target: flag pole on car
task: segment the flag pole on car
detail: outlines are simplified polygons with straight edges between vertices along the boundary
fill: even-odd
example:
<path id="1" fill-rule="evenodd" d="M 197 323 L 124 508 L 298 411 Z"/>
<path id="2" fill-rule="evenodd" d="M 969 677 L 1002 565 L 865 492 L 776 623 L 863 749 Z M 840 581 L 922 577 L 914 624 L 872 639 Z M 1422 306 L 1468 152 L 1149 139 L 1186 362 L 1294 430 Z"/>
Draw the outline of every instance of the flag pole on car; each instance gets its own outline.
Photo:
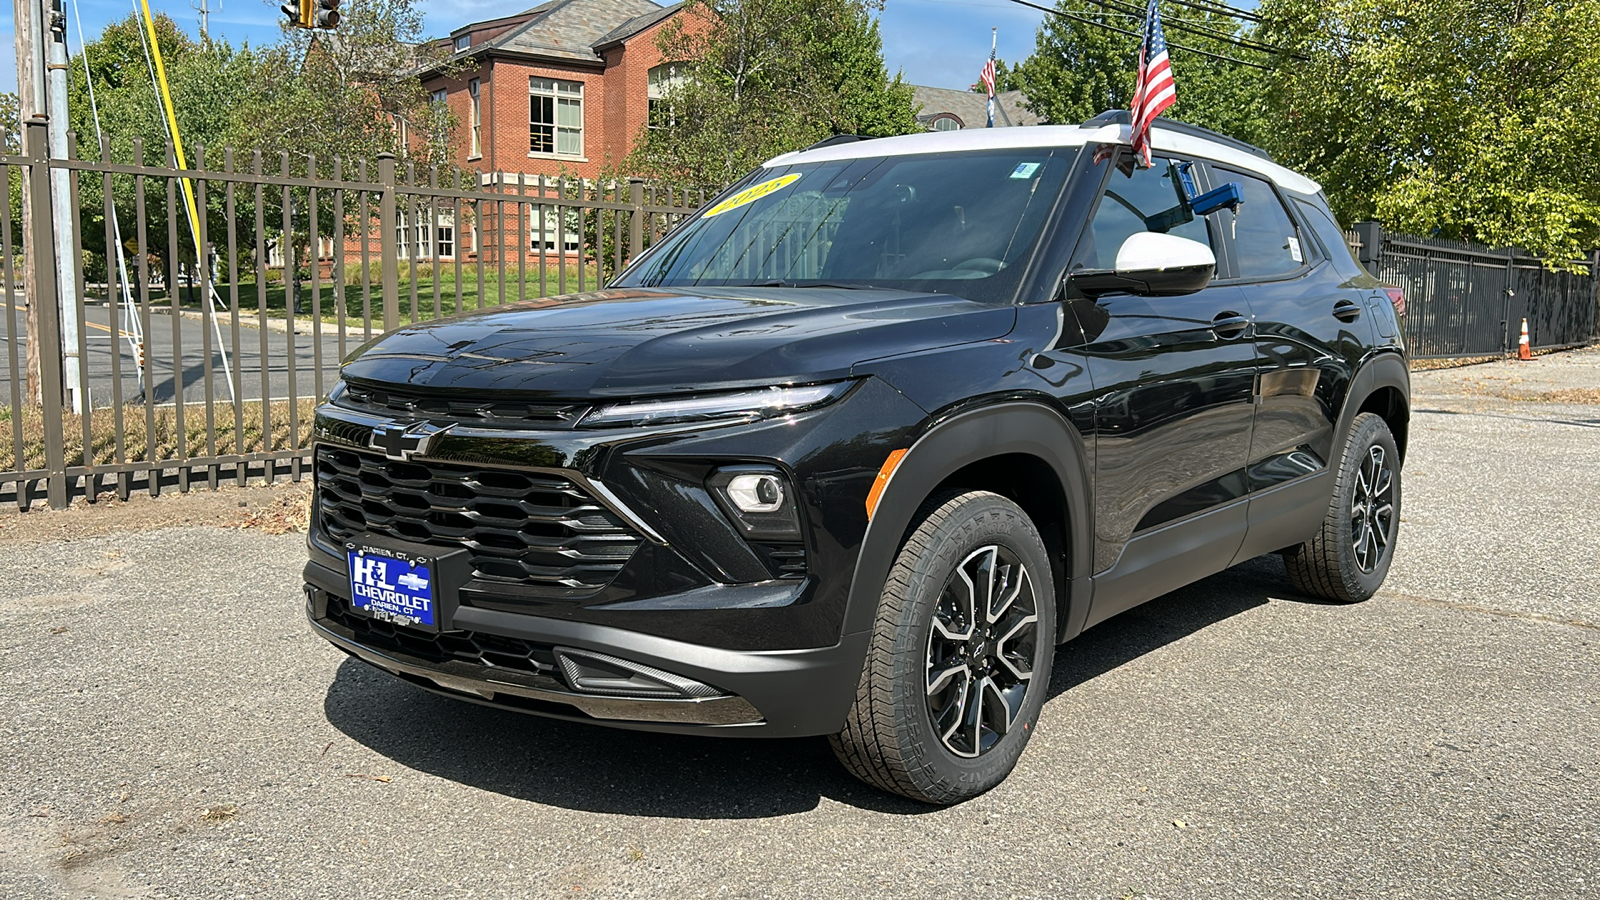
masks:
<path id="1" fill-rule="evenodd" d="M 1131 141 L 1133 149 L 1144 167 L 1149 168 L 1152 163 L 1149 132 L 1154 119 L 1175 102 L 1176 95 L 1175 84 L 1156 0 L 1149 0 L 1138 58 L 1137 79 L 1131 106 Z"/>

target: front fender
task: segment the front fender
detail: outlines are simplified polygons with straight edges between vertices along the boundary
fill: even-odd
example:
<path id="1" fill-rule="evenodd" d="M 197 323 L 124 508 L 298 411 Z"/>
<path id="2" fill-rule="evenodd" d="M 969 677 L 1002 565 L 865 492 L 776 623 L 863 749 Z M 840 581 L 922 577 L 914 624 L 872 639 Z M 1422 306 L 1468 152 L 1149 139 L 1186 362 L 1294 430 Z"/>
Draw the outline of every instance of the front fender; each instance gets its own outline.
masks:
<path id="1" fill-rule="evenodd" d="M 893 473 L 881 495 L 864 536 L 848 598 L 844 632 L 850 634 L 871 630 L 887 576 L 920 506 L 948 477 L 969 465 L 1000 455 L 1021 454 L 1039 458 L 1054 472 L 1066 501 L 1066 603 L 1060 604 L 1058 640 L 1066 640 L 1080 632 L 1089 609 L 1092 532 L 1089 469 L 1081 436 L 1061 414 L 1039 402 L 1013 401 L 958 413 L 937 421 L 917 438 Z"/>

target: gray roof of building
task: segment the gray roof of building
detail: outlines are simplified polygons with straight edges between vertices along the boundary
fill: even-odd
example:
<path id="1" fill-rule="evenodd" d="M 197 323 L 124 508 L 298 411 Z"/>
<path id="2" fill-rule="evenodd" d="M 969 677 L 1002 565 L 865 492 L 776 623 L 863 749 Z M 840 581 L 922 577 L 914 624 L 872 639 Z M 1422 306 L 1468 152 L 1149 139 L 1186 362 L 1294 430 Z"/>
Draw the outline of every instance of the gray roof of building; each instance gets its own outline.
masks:
<path id="1" fill-rule="evenodd" d="M 638 16 L 627 21 L 599 39 L 592 45 L 595 50 L 603 50 L 614 44 L 620 43 L 678 12 L 684 5 L 680 2 L 662 8 L 657 11 Z"/>
<path id="2" fill-rule="evenodd" d="M 921 105 L 917 119 L 926 124 L 942 113 L 952 114 L 960 120 L 964 128 L 983 127 L 987 124 L 986 94 L 918 85 L 913 85 L 913 102 Z M 996 127 L 1044 124 L 1044 118 L 1027 109 L 1025 95 L 1020 91 L 997 92 L 995 123 Z"/>
<path id="3" fill-rule="evenodd" d="M 603 43 L 622 40 L 646 25 L 616 37 L 638 19 L 669 12 L 650 0 L 553 0 L 522 14 L 531 16 L 523 25 L 515 26 L 493 39 L 458 53 L 458 57 L 494 50 L 597 64 L 602 61 L 595 48 Z"/>

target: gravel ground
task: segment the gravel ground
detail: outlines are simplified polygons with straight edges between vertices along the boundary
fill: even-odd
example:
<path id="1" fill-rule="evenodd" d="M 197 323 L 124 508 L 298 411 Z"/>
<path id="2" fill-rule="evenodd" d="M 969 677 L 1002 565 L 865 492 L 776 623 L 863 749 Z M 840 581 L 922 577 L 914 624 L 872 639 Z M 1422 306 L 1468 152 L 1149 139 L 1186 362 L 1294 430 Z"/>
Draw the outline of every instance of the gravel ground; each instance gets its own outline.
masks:
<path id="1" fill-rule="evenodd" d="M 437 698 L 346 659 L 307 633 L 298 586 L 302 538 L 205 524 L 126 531 L 95 524 L 84 538 L 0 528 L 0 653 L 5 660 L 0 737 L 0 897 L 525 897 L 538 896 L 1250 898 L 1600 897 L 1600 528 L 1600 408 L 1509 397 L 1600 385 L 1600 352 L 1418 374 L 1400 553 L 1382 594 L 1353 608 L 1297 600 L 1275 557 L 1256 560 L 1103 624 L 1062 649 L 1037 736 L 1009 782 L 955 809 L 933 810 L 875 792 L 843 775 L 821 740 L 721 741 L 632 733 L 542 720 Z"/>

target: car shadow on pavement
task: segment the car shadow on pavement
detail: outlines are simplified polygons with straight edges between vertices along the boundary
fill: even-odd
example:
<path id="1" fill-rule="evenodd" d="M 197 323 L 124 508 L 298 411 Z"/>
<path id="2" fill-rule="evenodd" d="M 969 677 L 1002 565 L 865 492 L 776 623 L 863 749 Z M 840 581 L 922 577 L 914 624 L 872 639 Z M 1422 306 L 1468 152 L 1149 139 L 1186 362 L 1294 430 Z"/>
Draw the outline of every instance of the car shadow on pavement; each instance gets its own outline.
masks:
<path id="1" fill-rule="evenodd" d="M 815 808 L 824 798 L 862 808 L 899 815 L 931 813 L 937 808 L 889 795 L 854 780 L 836 763 L 824 739 L 720 739 L 630 731 L 527 715 L 434 695 L 351 659 L 342 662 L 325 698 L 328 722 L 352 739 L 405 766 L 484 791 L 574 810 L 678 818 L 733 819 L 787 815 Z M 1287 586 L 1277 557 L 1256 560 L 1163 597 L 1098 626 L 1058 650 L 1049 695 L 1054 696 L 1222 620 L 1267 603 L 1269 596 L 1284 596 Z"/>

